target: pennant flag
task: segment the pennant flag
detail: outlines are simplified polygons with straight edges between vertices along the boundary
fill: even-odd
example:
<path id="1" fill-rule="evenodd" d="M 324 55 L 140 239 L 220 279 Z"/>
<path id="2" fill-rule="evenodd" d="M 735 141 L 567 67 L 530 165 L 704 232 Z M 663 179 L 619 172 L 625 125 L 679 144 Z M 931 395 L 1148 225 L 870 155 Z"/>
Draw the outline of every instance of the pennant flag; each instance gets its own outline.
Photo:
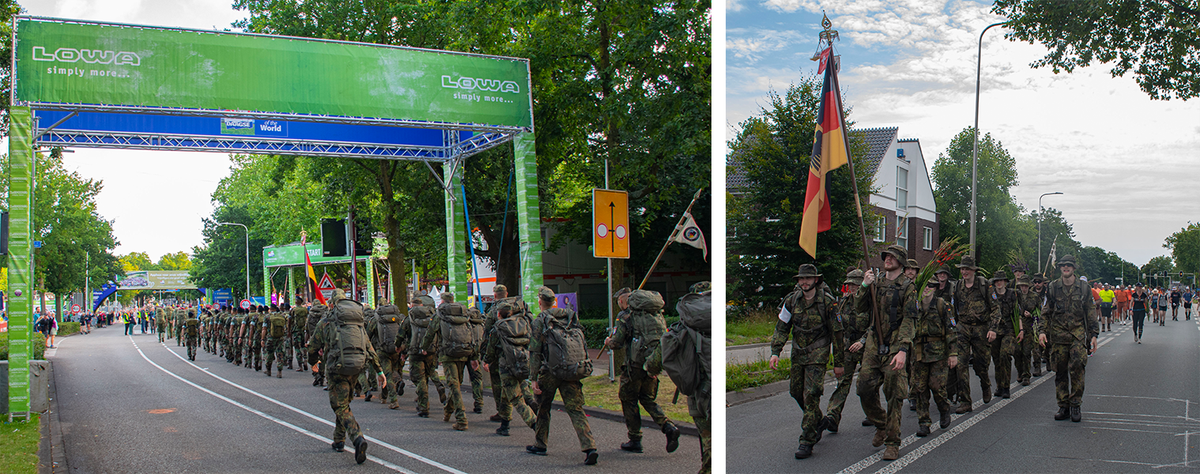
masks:
<path id="1" fill-rule="evenodd" d="M 694 218 L 688 211 L 683 214 L 684 220 L 676 229 L 675 235 L 672 240 L 681 243 L 689 245 L 702 250 L 705 262 L 707 259 L 707 248 L 706 241 L 702 232 L 695 222 Z"/>
<path id="2" fill-rule="evenodd" d="M 306 273 L 308 282 L 308 286 L 312 289 L 312 292 L 316 300 L 323 304 L 329 304 L 320 290 L 316 276 L 311 263 L 310 258 L 307 252 L 304 234 L 301 239 L 302 247 L 304 253 Z"/>
<path id="3" fill-rule="evenodd" d="M 849 154 L 846 148 L 837 77 L 837 62 L 832 55 L 832 48 L 826 48 L 821 54 L 820 64 L 824 72 L 824 76 L 820 107 L 818 113 L 803 212 L 799 244 L 810 256 L 816 258 L 816 241 L 818 233 L 829 230 L 831 226 L 831 219 L 826 180 L 827 173 L 847 163 Z"/>

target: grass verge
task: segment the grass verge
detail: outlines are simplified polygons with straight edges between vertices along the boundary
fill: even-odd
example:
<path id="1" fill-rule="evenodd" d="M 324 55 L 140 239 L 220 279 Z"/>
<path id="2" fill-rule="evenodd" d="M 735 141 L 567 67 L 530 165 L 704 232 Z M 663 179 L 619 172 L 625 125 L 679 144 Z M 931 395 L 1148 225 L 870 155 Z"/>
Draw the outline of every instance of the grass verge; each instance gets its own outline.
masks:
<path id="1" fill-rule="evenodd" d="M 592 376 L 582 380 L 586 406 L 600 408 L 618 412 L 622 410 L 618 397 L 619 379 L 610 383 L 607 376 Z M 677 386 L 664 374 L 658 376 L 659 386 L 657 402 L 666 415 L 672 420 L 693 423 L 695 422 L 688 413 L 685 396 L 681 394 L 677 404 L 672 404 L 672 399 Z M 644 408 L 639 408 L 642 416 L 649 416 Z M 561 401 L 561 397 L 557 395 L 556 399 Z"/>
<path id="2" fill-rule="evenodd" d="M 728 320 L 726 326 L 726 338 L 728 346 L 769 342 L 774 331 L 776 319 L 776 315 L 770 311 L 757 310 L 752 312 L 746 316 Z"/>
<path id="3" fill-rule="evenodd" d="M 0 424 L 0 472 L 16 474 L 36 473 L 38 466 L 38 458 L 37 454 L 39 437 L 39 415 L 35 414 L 31 421 L 25 422 L 21 421 Z"/>
<path id="4" fill-rule="evenodd" d="M 740 391 L 745 389 L 764 385 L 789 378 L 791 365 L 790 358 L 781 358 L 776 370 L 769 369 L 767 360 L 761 360 L 745 364 L 735 364 L 726 366 L 727 379 L 726 391 Z"/>

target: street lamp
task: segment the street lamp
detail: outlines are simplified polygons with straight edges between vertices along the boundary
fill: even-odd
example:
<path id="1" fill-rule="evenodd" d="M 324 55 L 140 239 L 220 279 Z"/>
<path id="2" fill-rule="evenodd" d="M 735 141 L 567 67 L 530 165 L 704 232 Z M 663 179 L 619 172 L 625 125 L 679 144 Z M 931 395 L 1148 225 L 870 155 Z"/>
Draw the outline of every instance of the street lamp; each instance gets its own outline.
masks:
<path id="1" fill-rule="evenodd" d="M 1041 199 L 1048 195 L 1060 195 L 1064 193 L 1060 192 L 1051 192 L 1049 193 L 1045 193 L 1040 196 L 1039 197 L 1038 231 L 1038 272 L 1042 273 L 1041 248 L 1041 224 L 1043 217 L 1042 215 L 1044 211 L 1041 204 Z"/>
<path id="2" fill-rule="evenodd" d="M 226 222 L 218 222 L 217 225 L 230 225 L 241 226 L 245 230 L 246 236 L 245 252 L 246 271 L 245 275 L 246 279 L 246 289 L 245 298 L 250 299 L 250 286 L 249 263 L 248 227 L 243 224 Z"/>
<path id="3" fill-rule="evenodd" d="M 977 69 L 977 81 L 975 111 L 974 136 L 972 159 L 972 171 L 970 221 L 969 241 L 970 247 L 970 254 L 975 258 L 976 240 L 977 200 L 977 165 L 978 135 L 979 127 L 978 123 L 979 113 L 982 42 L 983 36 L 990 27 L 1005 25 L 1004 22 L 991 24 L 984 28 L 980 35 L 978 50 Z"/>

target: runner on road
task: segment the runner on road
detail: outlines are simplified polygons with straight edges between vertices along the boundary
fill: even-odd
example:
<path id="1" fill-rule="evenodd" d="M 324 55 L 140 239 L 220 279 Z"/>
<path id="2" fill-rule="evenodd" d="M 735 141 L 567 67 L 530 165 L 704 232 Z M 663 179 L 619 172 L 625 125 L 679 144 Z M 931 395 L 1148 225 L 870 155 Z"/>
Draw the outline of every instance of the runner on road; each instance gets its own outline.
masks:
<path id="1" fill-rule="evenodd" d="M 1171 290 L 1170 295 L 1170 300 L 1172 312 L 1172 321 L 1178 321 L 1178 309 L 1180 305 L 1182 297 L 1182 293 L 1177 285 Z"/>
<path id="2" fill-rule="evenodd" d="M 1136 284 L 1136 288 L 1134 292 L 1131 296 L 1133 327 L 1133 332 L 1136 343 L 1140 344 L 1141 335 L 1144 328 L 1144 321 L 1146 314 L 1147 304 L 1147 300 L 1152 298 L 1152 295 L 1146 292 L 1141 282 Z"/>
<path id="3" fill-rule="evenodd" d="M 1194 294 L 1190 287 L 1185 287 L 1185 290 L 1183 294 L 1183 303 L 1185 314 L 1185 319 L 1190 320 L 1192 301 Z"/>
<path id="4" fill-rule="evenodd" d="M 1159 312 L 1159 316 L 1158 320 L 1160 326 L 1165 326 L 1166 309 L 1167 307 L 1169 295 L 1168 296 L 1168 292 L 1165 288 L 1160 290 L 1157 300 L 1158 304 Z"/>

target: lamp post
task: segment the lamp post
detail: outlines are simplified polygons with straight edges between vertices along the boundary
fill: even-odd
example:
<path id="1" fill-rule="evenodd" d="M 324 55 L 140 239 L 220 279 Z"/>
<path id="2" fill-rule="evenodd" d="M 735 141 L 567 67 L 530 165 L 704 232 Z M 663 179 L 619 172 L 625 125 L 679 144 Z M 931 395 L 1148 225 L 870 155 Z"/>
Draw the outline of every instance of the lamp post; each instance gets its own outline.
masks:
<path id="1" fill-rule="evenodd" d="M 249 255 L 248 234 L 248 228 L 244 224 L 225 222 L 218 222 L 217 225 L 231 225 L 240 226 L 244 229 L 246 234 L 245 239 L 245 252 L 246 271 L 245 275 L 246 279 L 246 289 L 245 298 L 250 299 Z"/>
<path id="2" fill-rule="evenodd" d="M 990 27 L 1005 25 L 1004 22 L 987 25 L 981 33 L 979 41 L 977 63 L 977 83 L 975 108 L 974 139 L 972 157 L 970 225 L 969 235 L 970 255 L 976 258 L 976 232 L 977 210 L 977 167 L 978 135 L 979 127 L 978 123 L 979 113 L 981 67 L 982 43 L 983 36 Z"/>
<path id="3" fill-rule="evenodd" d="M 1041 204 L 1041 199 L 1048 195 L 1059 195 L 1064 194 L 1061 192 L 1052 192 L 1048 193 L 1045 193 L 1039 196 L 1039 204 L 1038 227 L 1038 273 L 1042 273 L 1041 248 L 1041 223 L 1043 218 L 1042 214 L 1044 211 Z"/>

